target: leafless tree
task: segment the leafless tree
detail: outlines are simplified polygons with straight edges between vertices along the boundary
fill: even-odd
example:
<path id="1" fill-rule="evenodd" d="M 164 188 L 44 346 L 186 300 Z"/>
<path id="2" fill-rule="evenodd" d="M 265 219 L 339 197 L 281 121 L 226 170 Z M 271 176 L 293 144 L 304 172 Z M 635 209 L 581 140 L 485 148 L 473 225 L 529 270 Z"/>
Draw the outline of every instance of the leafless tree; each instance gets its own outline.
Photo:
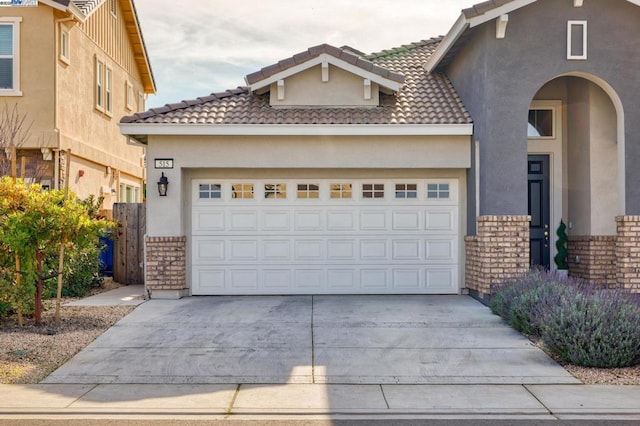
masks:
<path id="1" fill-rule="evenodd" d="M 18 162 L 18 156 L 26 156 L 27 152 L 22 149 L 31 137 L 33 122 L 28 119 L 28 114 L 21 114 L 17 104 L 9 105 L 6 102 L 0 110 L 0 176 L 12 175 L 12 156 L 15 155 L 16 166 L 18 170 L 18 176 L 27 179 L 31 179 L 35 182 L 38 182 L 49 173 L 50 163 L 43 161 L 41 156 L 37 155 L 32 155 L 28 156 L 28 166 L 21 170 L 21 166 Z M 43 139 L 39 145 L 45 146 Z"/>

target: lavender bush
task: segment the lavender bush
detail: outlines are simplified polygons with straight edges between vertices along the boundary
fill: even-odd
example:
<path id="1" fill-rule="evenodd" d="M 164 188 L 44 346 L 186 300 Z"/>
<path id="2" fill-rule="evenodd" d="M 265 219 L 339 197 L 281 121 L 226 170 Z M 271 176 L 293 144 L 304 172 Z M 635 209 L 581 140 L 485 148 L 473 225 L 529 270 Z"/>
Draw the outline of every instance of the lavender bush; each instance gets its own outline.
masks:
<path id="1" fill-rule="evenodd" d="M 541 305 L 537 314 L 540 336 L 549 349 L 563 360 L 577 365 L 606 368 L 626 367 L 636 364 L 640 359 L 640 305 L 627 294 L 620 291 L 589 288 L 577 293 L 571 298 L 561 299 L 557 305 Z"/>
<path id="2" fill-rule="evenodd" d="M 491 310 L 520 332 L 541 338 L 547 347 L 563 360 L 578 365 L 608 368 L 630 366 L 640 361 L 640 297 L 617 290 L 607 290 L 572 279 L 562 278 L 552 273 L 539 270 L 534 270 L 521 279 L 499 287 L 491 301 Z"/>

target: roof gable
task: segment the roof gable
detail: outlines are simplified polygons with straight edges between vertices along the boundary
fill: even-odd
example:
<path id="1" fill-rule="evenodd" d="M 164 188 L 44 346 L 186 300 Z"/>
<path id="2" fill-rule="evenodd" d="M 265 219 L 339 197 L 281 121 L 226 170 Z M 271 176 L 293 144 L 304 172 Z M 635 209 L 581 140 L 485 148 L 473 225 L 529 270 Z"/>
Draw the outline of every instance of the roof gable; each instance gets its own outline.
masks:
<path id="1" fill-rule="evenodd" d="M 368 79 L 394 92 L 399 91 L 402 87 L 405 79 L 404 75 L 389 70 L 375 64 L 364 57 L 356 54 L 352 48 L 339 48 L 326 44 L 312 47 L 305 51 L 266 67 L 257 72 L 247 75 L 245 80 L 250 91 L 258 91 L 278 81 L 294 75 L 318 65 L 326 66 L 332 65 L 363 78 Z"/>
<path id="2" fill-rule="evenodd" d="M 425 68 L 428 72 L 433 72 L 452 49 L 455 44 L 463 35 L 467 30 L 490 21 L 504 15 L 538 1 L 539 0 L 490 0 L 475 5 L 469 8 L 463 10 L 460 16 L 454 25 L 447 34 L 438 48 L 426 63 Z M 640 0 L 626 0 L 631 3 L 640 6 Z"/>

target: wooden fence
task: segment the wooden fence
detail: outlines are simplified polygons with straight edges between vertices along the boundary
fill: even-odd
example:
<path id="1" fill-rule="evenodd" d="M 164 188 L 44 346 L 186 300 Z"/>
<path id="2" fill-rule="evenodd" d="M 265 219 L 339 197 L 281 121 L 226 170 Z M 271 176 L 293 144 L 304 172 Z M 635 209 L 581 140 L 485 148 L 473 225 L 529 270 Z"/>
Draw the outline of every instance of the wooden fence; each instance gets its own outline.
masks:
<path id="1" fill-rule="evenodd" d="M 114 242 L 114 281 L 122 284 L 129 285 L 144 284 L 144 271 L 143 267 L 144 257 L 144 238 L 146 231 L 146 204 L 130 203 L 116 203 L 113 207 L 113 219 L 118 223 L 117 236 Z"/>

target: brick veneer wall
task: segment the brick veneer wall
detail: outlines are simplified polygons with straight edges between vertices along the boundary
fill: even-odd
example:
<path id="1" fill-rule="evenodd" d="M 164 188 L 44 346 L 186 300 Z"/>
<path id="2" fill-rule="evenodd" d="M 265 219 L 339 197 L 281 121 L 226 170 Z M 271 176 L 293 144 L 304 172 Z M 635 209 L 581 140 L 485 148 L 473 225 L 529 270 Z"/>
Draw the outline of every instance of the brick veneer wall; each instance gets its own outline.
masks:
<path id="1" fill-rule="evenodd" d="M 475 236 L 465 237 L 466 261 L 465 285 L 471 294 L 485 300 L 492 292 L 492 286 L 502 283 L 510 279 L 523 276 L 529 269 L 530 257 L 530 216 L 479 216 L 477 220 L 477 231 Z"/>
<path id="2" fill-rule="evenodd" d="M 148 237 L 146 239 L 146 285 L 149 290 L 184 290 L 186 287 L 186 237 Z"/>
<path id="3" fill-rule="evenodd" d="M 617 263 L 617 286 L 622 289 L 627 289 L 640 294 L 640 216 L 620 216 L 616 218 L 618 235 L 615 248 L 615 252 Z"/>
<path id="4" fill-rule="evenodd" d="M 616 236 L 570 236 L 567 243 L 570 276 L 580 278 L 596 284 L 611 288 L 616 287 L 617 279 L 616 256 Z"/>

